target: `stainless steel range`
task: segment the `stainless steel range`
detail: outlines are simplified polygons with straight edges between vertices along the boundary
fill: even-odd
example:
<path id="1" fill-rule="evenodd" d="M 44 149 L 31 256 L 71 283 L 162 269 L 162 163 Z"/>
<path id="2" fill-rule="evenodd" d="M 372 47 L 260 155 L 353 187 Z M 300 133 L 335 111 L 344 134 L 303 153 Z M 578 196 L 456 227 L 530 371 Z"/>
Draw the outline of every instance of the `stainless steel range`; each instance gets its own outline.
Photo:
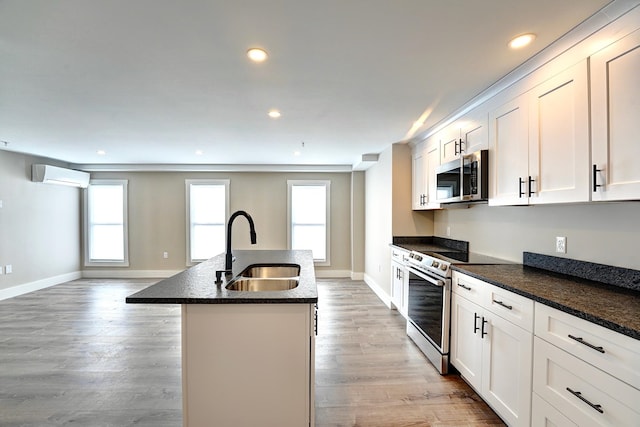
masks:
<path id="1" fill-rule="evenodd" d="M 451 262 L 434 256 L 412 251 L 408 257 L 407 264 L 409 274 L 408 289 L 408 311 L 407 334 L 427 357 L 441 374 L 446 374 L 448 370 L 449 352 L 449 331 L 451 291 Z"/>

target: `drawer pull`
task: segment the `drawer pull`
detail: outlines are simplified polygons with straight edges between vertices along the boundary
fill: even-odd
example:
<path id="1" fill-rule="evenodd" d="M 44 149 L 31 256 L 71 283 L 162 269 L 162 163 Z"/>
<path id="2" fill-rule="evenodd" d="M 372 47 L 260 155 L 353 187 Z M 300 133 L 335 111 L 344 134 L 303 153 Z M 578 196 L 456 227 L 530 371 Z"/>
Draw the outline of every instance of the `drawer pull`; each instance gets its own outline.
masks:
<path id="1" fill-rule="evenodd" d="M 513 306 L 505 304 L 504 302 L 497 300 L 493 300 L 493 302 L 506 308 L 510 310 L 514 309 L 513 308 Z"/>
<path id="2" fill-rule="evenodd" d="M 485 335 L 487 335 L 487 332 L 485 332 L 485 326 L 488 322 L 483 316 L 482 319 L 481 334 L 481 338 L 484 338 Z"/>
<path id="3" fill-rule="evenodd" d="M 476 313 L 474 313 L 474 333 L 475 335 L 480 328 L 480 327 L 477 326 L 477 320 L 481 319 L 480 318 L 480 316 Z"/>
<path id="4" fill-rule="evenodd" d="M 465 284 L 458 283 L 458 286 L 463 288 L 464 289 L 471 292 L 472 288 L 464 285 Z"/>
<path id="5" fill-rule="evenodd" d="M 576 337 L 570 334 L 569 333 L 568 337 L 582 344 L 599 352 L 603 354 L 605 353 L 605 351 L 602 346 L 596 346 L 585 341 L 580 337 Z"/>
<path id="6" fill-rule="evenodd" d="M 604 412 L 601 405 L 592 403 L 581 395 L 581 392 L 575 391 L 568 387 L 566 387 L 566 390 L 581 400 L 600 413 L 603 414 Z"/>

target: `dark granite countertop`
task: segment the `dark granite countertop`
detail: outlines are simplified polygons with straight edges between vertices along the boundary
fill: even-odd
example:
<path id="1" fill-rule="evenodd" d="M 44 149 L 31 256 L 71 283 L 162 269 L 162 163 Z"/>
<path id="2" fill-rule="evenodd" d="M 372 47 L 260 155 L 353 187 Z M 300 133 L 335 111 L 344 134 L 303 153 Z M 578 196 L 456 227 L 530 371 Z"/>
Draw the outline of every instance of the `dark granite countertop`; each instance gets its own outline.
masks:
<path id="1" fill-rule="evenodd" d="M 509 265 L 456 265 L 453 269 L 547 305 L 612 330 L 636 339 L 640 339 L 640 292 L 578 278 L 572 278 L 540 269 L 519 264 Z"/>
<path id="2" fill-rule="evenodd" d="M 235 277 L 247 267 L 253 264 L 276 263 L 289 263 L 301 265 L 299 285 L 292 290 L 259 292 L 237 291 L 230 291 L 225 288 L 227 283 L 223 274 L 223 282 L 220 286 L 215 284 L 215 271 L 224 269 L 225 255 L 221 254 L 127 297 L 126 303 L 190 304 L 227 304 L 292 303 L 305 304 L 316 303 L 318 299 L 313 260 L 311 251 L 269 250 L 237 250 L 232 252 L 236 256 L 236 260 L 233 264 L 233 273 L 231 277 Z"/>

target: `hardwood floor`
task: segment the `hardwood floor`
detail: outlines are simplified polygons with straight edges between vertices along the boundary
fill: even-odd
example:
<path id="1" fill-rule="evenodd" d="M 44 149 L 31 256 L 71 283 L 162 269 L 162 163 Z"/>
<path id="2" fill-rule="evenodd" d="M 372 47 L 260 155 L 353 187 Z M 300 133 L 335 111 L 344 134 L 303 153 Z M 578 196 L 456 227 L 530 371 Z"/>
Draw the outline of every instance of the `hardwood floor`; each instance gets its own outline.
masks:
<path id="1" fill-rule="evenodd" d="M 153 280 L 78 280 L 0 302 L 0 426 L 139 426 L 172 427 L 181 425 L 180 328 L 180 306 L 124 304 L 124 297 L 151 284 Z M 456 376 L 440 376 L 404 334 L 404 319 L 394 311 L 388 310 L 364 283 L 347 280 L 319 280 L 319 331 L 316 343 L 316 423 L 318 427 L 335 426 L 463 426 L 504 425 L 463 381 Z"/>

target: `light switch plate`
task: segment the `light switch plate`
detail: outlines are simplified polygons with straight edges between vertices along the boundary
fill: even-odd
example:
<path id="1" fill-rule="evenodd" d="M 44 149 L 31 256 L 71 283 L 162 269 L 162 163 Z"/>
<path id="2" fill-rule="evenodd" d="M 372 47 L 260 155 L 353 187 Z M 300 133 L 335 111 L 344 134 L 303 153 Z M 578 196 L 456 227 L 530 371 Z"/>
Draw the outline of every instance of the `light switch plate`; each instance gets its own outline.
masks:
<path id="1" fill-rule="evenodd" d="M 6 264 L 5 269 L 6 274 L 11 274 L 12 272 L 12 265 L 7 265 Z"/>

